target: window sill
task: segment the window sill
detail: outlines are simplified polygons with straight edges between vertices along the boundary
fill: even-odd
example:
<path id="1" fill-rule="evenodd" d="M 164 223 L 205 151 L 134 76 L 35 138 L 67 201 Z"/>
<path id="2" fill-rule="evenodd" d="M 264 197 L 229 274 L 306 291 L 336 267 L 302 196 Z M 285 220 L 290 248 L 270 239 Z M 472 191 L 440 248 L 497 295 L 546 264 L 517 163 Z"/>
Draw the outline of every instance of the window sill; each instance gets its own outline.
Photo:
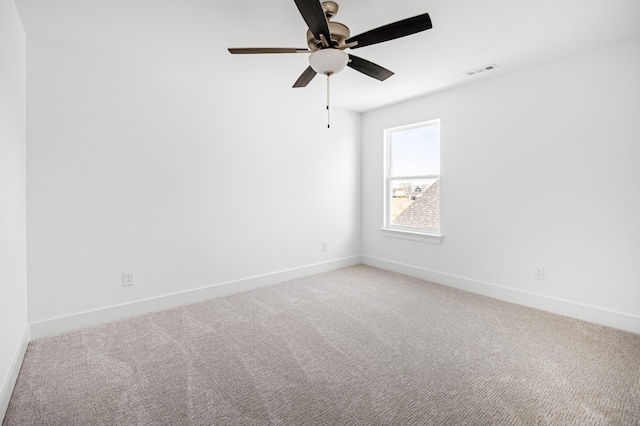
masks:
<path id="1" fill-rule="evenodd" d="M 396 238 L 402 239 L 422 242 L 436 244 L 440 244 L 442 240 L 443 236 L 441 235 L 422 233 L 410 231 L 392 229 L 388 228 L 381 228 L 385 237 Z"/>

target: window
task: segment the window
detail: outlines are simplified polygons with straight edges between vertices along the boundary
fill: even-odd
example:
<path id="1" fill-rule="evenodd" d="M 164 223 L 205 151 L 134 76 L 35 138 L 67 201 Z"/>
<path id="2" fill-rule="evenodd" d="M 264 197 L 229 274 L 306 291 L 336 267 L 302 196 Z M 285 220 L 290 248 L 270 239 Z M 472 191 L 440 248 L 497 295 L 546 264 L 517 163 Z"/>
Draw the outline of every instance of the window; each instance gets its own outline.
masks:
<path id="1" fill-rule="evenodd" d="M 440 228 L 440 120 L 434 120 L 385 130 L 386 159 L 385 164 L 385 222 L 383 231 L 396 231 L 396 234 L 422 234 L 426 236 L 436 236 L 439 243 Z"/>

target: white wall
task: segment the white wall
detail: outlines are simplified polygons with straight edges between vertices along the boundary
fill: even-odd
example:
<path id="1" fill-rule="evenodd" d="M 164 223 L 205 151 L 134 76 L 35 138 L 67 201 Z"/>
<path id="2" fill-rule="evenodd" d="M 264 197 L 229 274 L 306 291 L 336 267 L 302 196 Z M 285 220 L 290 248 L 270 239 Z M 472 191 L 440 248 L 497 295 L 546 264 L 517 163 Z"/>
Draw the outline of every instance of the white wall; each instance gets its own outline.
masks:
<path id="1" fill-rule="evenodd" d="M 605 48 L 371 112 L 363 115 L 363 195 L 362 247 L 367 262 L 412 273 L 474 291 L 640 332 L 640 280 L 637 268 L 640 257 L 640 101 L 640 39 L 636 39 Z M 441 118 L 442 170 L 441 193 L 443 243 L 436 245 L 385 237 L 381 234 L 383 185 L 383 129 L 436 118 Z M 533 278 L 533 265 L 544 265 L 546 276 L 544 282 Z"/>
<path id="2" fill-rule="evenodd" d="M 252 82 L 240 60 L 234 64 L 243 76 L 232 82 L 216 79 L 216 68 L 170 67 L 93 51 L 28 36 L 29 113 L 28 188 L 29 319 L 34 323 L 137 301 L 359 255 L 360 234 L 360 144 L 361 114 L 334 110 L 331 130 L 326 129 L 323 97 L 312 98 L 289 88 L 297 75 L 285 87 L 266 87 L 269 76 Z M 137 283 L 133 287 L 121 288 L 121 272 L 135 270 Z M 330 251 L 321 251 L 324 240 L 329 242 Z M 232 61 L 217 66 L 234 66 Z"/>
<path id="3" fill-rule="evenodd" d="M 3 418 L 21 361 L 24 348 L 28 339 L 27 314 L 26 249 L 26 36 L 13 0 L 0 0 L 0 419 Z"/>
<path id="4" fill-rule="evenodd" d="M 442 279 L 466 283 L 471 290 L 489 286 L 497 298 L 510 291 L 526 298 L 535 294 L 550 300 L 563 300 L 638 319 L 640 288 L 631 270 L 638 253 L 639 174 L 635 170 L 639 89 L 633 70 L 638 68 L 640 41 L 636 40 L 364 114 L 333 111 L 333 130 L 324 129 L 323 91 L 287 89 L 297 76 L 275 76 L 266 66 L 258 77 L 242 58 L 233 58 L 239 77 L 231 82 L 216 79 L 216 67 L 231 67 L 232 59 L 208 68 L 163 66 L 29 36 L 29 106 L 28 189 L 29 321 L 35 323 L 267 274 L 357 256 L 362 250 L 367 260 L 390 268 L 402 264 Z M 442 212 L 443 244 L 433 245 L 382 237 L 379 228 L 382 222 L 382 129 L 432 118 L 441 118 L 443 147 Z M 135 269 L 137 282 L 132 288 L 121 288 L 121 272 Z M 533 280 L 533 265 L 545 266 L 546 280 Z M 360 213 L 360 144 L 362 123 L 362 217 Z M 329 240 L 330 252 L 321 252 L 322 240 Z"/>

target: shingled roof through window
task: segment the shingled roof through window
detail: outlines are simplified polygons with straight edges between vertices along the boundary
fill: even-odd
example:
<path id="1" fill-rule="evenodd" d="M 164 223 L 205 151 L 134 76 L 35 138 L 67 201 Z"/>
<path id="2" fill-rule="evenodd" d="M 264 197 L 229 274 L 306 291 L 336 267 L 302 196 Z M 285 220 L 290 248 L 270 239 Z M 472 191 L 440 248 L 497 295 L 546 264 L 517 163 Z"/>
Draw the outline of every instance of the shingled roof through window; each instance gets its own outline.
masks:
<path id="1" fill-rule="evenodd" d="M 440 228 L 439 189 L 439 178 L 419 197 L 400 214 L 396 218 L 392 223 L 398 225 L 422 228 Z"/>

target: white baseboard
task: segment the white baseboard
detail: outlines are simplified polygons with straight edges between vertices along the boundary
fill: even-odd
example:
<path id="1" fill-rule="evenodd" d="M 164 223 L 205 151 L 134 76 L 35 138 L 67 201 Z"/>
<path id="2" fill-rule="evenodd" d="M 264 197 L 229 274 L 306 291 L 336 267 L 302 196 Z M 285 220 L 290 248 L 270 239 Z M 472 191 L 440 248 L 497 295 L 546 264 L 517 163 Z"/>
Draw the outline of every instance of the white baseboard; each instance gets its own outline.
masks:
<path id="1" fill-rule="evenodd" d="M 27 348 L 28 344 L 30 340 L 29 325 L 25 324 L 23 331 L 15 351 L 9 368 L 9 372 L 4 382 L 0 388 L 0 423 L 2 423 L 2 419 L 4 419 L 22 364 Z"/>
<path id="2" fill-rule="evenodd" d="M 418 278 L 501 300 L 562 315 L 635 333 L 640 335 L 640 317 L 565 300 L 488 283 L 401 263 L 364 255 L 360 257 L 364 264 Z"/>
<path id="3" fill-rule="evenodd" d="M 246 291 L 303 277 L 358 264 L 362 261 L 359 255 L 310 265 L 229 282 L 221 283 L 202 288 L 162 296 L 75 314 L 31 323 L 31 339 L 36 339 L 104 323 L 162 310 Z"/>
<path id="4" fill-rule="evenodd" d="M 206 287 L 134 302 L 31 323 L 30 328 L 30 338 L 35 339 L 152 312 L 242 292 L 319 273 L 325 272 L 361 263 L 411 276 L 497 299 L 624 330 L 640 334 L 640 317 L 524 291 L 435 271 L 415 266 L 364 255 L 344 258 L 335 260 L 214 285 Z"/>

